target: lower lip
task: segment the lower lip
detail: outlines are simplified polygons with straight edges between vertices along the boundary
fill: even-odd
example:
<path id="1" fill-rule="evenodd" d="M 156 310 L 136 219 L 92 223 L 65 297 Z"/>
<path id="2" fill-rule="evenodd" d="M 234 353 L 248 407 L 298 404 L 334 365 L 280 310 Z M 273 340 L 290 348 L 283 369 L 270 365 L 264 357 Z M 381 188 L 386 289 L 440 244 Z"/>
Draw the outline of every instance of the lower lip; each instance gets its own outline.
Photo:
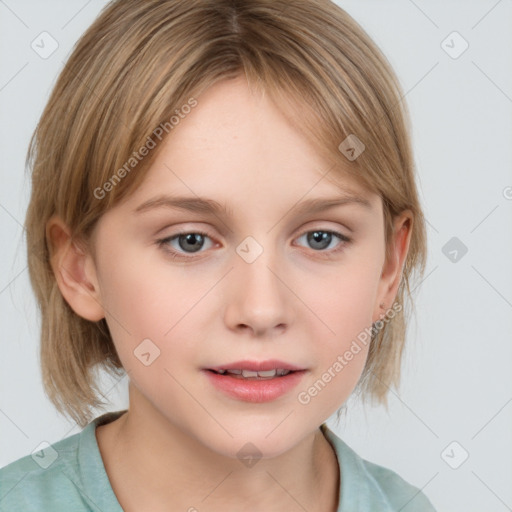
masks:
<path id="1" fill-rule="evenodd" d="M 228 374 L 221 375 L 212 371 L 204 370 L 211 382 L 215 387 L 231 397 L 245 402 L 262 403 L 272 401 L 287 393 L 297 386 L 306 371 L 304 370 L 292 372 L 287 375 L 270 379 L 254 380 L 244 379 L 228 376 Z"/>

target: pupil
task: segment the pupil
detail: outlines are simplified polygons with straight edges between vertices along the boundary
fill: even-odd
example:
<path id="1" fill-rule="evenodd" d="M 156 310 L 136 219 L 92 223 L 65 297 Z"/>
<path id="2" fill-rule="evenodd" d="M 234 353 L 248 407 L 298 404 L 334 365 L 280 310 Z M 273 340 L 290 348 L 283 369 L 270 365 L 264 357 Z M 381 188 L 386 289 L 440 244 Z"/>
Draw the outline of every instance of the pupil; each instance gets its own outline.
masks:
<path id="1" fill-rule="evenodd" d="M 320 247 L 316 247 L 324 249 L 322 248 L 328 247 L 332 235 L 329 233 L 322 231 L 315 231 L 310 234 L 310 242 L 314 247 L 314 244 L 319 243 L 320 243 Z"/>
<path id="2" fill-rule="evenodd" d="M 185 250 L 190 249 L 195 252 L 201 248 L 203 240 L 203 236 L 199 234 L 195 234 L 191 233 L 193 234 L 181 235 L 179 244 L 181 248 Z M 183 239 L 187 240 L 185 245 L 181 243 Z M 186 243 L 187 244 L 190 244 L 190 247 L 185 247 Z"/>

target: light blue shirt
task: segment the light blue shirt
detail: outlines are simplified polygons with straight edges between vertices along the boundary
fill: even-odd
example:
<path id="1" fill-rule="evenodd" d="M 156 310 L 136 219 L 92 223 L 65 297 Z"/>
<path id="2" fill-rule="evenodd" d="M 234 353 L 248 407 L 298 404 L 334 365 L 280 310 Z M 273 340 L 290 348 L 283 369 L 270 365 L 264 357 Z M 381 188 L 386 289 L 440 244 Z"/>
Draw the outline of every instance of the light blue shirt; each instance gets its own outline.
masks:
<path id="1" fill-rule="evenodd" d="M 37 511 L 66 512 L 123 512 L 110 484 L 99 449 L 95 433 L 96 426 L 116 420 L 125 410 L 103 414 L 88 424 L 81 432 L 54 443 L 41 451 L 21 458 L 0 469 L 0 512 L 30 512 Z M 436 512 L 431 503 L 421 491 L 404 480 L 393 471 L 365 460 L 360 457 L 324 424 L 321 429 L 334 448 L 338 461 L 341 475 L 339 512 Z"/>

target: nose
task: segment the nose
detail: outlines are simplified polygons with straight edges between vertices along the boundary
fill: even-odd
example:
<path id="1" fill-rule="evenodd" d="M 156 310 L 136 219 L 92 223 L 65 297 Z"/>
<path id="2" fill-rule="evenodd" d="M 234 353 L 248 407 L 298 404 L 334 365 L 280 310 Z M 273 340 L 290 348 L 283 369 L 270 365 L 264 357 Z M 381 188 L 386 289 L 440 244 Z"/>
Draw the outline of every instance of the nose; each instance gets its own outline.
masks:
<path id="1" fill-rule="evenodd" d="M 274 260 L 267 257 L 268 251 L 264 251 L 254 262 L 248 263 L 239 257 L 235 264 L 235 268 L 230 274 L 227 293 L 228 300 L 225 311 L 225 322 L 229 329 L 242 333 L 249 330 L 253 337 L 272 337 L 282 333 L 292 321 L 294 296 L 288 287 L 286 277 L 280 266 L 276 265 Z"/>

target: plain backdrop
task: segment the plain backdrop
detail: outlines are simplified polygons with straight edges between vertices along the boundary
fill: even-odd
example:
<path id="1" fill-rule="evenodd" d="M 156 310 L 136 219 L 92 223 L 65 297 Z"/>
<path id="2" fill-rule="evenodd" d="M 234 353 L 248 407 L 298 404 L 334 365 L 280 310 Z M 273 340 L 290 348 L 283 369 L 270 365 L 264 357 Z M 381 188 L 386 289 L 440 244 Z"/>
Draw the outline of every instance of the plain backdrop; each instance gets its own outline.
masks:
<path id="1" fill-rule="evenodd" d="M 381 407 L 364 407 L 351 397 L 348 414 L 338 426 L 333 417 L 328 425 L 364 458 L 392 469 L 425 492 L 439 511 L 466 512 L 502 512 L 512 509 L 512 170 L 512 3 L 508 0 L 455 1 L 437 0 L 354 0 L 337 2 L 366 29 L 391 61 L 401 81 L 412 117 L 414 149 L 419 175 L 419 188 L 428 224 L 429 259 L 425 277 L 414 289 L 417 311 L 408 333 L 401 389 L 391 392 L 389 414 Z M 0 467 L 32 452 L 43 440 L 52 443 L 82 430 L 58 414 L 43 393 L 39 363 L 39 319 L 28 277 L 23 222 L 30 191 L 23 167 L 28 142 L 57 77 L 75 42 L 104 6 L 105 0 L 0 1 L 0 267 L 0 317 L 2 338 L 0 344 Z M 108 410 L 127 408 L 127 376 L 118 382 L 105 377 L 103 391 L 110 402 Z M 30 46 L 44 32 L 49 32 L 59 47 L 45 59 Z"/>

